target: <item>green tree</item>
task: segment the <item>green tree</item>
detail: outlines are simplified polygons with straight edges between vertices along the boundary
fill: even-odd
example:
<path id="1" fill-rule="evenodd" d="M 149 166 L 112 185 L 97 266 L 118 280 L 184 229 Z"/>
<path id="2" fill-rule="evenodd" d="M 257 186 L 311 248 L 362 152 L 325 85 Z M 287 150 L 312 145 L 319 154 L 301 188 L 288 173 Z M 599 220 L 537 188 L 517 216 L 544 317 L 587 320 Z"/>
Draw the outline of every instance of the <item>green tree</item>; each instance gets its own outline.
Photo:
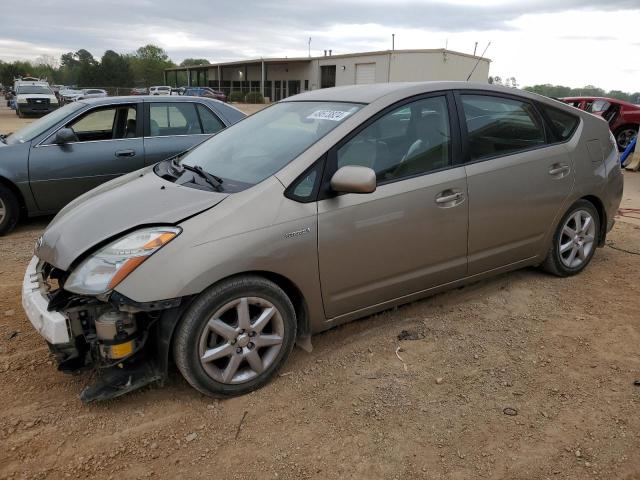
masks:
<path id="1" fill-rule="evenodd" d="M 193 66 L 204 65 L 208 65 L 212 64 L 206 59 L 188 58 L 185 58 L 180 64 L 181 67 Z"/>
<path id="2" fill-rule="evenodd" d="M 108 87 L 127 87 L 134 84 L 134 77 L 129 56 L 119 54 L 112 50 L 107 50 L 102 57 L 100 63 L 100 85 Z"/>
<path id="3" fill-rule="evenodd" d="M 133 71 L 136 85 L 152 86 L 164 83 L 164 70 L 175 65 L 169 58 L 166 52 L 161 47 L 150 44 L 139 48 L 131 59 L 131 67 Z"/>

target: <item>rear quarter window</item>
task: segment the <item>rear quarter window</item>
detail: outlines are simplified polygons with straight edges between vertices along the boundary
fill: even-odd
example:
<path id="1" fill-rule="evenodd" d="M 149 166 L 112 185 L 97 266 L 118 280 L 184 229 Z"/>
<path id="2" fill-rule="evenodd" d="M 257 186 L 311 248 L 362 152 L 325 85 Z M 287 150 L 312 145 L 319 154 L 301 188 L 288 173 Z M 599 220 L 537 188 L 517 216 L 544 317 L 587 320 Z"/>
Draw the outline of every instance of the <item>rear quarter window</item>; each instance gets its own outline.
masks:
<path id="1" fill-rule="evenodd" d="M 579 123 L 579 118 L 571 114 L 549 106 L 541 105 L 541 107 L 548 119 L 553 132 L 560 141 L 566 141 L 573 135 Z"/>

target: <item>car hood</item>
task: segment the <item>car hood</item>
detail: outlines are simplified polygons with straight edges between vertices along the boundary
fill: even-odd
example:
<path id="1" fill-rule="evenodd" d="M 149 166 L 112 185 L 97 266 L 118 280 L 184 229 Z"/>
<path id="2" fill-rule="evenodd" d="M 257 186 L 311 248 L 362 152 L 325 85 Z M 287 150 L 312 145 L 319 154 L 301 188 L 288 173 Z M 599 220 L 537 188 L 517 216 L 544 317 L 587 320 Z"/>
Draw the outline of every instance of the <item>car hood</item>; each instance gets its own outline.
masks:
<path id="1" fill-rule="evenodd" d="M 77 198 L 58 213 L 36 244 L 36 256 L 59 269 L 67 270 L 78 257 L 92 248 L 125 232 L 142 226 L 174 224 L 210 208 L 221 202 L 229 194 L 204 191 L 174 184 L 159 177 L 149 167 L 108 182 Z"/>

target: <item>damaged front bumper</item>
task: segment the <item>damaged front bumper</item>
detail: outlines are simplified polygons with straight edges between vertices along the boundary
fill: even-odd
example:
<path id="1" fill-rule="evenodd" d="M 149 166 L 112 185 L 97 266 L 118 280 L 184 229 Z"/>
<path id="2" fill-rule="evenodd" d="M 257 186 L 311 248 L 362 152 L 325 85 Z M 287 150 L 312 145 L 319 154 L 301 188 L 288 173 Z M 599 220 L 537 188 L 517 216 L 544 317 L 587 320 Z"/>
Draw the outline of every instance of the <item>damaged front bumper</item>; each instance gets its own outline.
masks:
<path id="1" fill-rule="evenodd" d="M 182 299 L 176 299 L 144 304 L 134 302 L 114 292 L 105 301 L 95 297 L 73 294 L 62 289 L 66 274 L 48 265 L 34 256 L 28 265 L 23 282 L 22 293 L 23 308 L 32 325 L 46 340 L 49 348 L 56 358 L 59 370 L 68 373 L 94 369 L 96 373 L 94 383 L 86 387 L 79 396 L 84 403 L 114 398 L 154 382 L 161 382 L 166 379 L 171 335 L 184 306 Z"/>

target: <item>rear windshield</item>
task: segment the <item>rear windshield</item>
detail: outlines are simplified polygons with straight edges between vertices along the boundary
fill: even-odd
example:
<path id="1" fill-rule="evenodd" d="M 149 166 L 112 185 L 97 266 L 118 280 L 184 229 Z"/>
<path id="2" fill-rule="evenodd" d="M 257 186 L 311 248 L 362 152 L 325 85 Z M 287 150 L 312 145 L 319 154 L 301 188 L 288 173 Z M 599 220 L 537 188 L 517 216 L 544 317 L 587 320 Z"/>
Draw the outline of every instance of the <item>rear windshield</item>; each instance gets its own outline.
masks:
<path id="1" fill-rule="evenodd" d="M 19 95 L 24 94 L 44 94 L 51 95 L 53 94 L 52 90 L 48 87 L 44 86 L 19 86 L 17 92 Z"/>
<path id="2" fill-rule="evenodd" d="M 192 151 L 183 158 L 183 162 L 192 166 L 198 165 L 210 173 L 222 177 L 224 181 L 234 185 L 236 189 L 253 185 L 274 174 L 356 112 L 362 108 L 361 104 L 333 102 L 284 102 L 276 104 L 257 113 L 222 131 Z"/>

